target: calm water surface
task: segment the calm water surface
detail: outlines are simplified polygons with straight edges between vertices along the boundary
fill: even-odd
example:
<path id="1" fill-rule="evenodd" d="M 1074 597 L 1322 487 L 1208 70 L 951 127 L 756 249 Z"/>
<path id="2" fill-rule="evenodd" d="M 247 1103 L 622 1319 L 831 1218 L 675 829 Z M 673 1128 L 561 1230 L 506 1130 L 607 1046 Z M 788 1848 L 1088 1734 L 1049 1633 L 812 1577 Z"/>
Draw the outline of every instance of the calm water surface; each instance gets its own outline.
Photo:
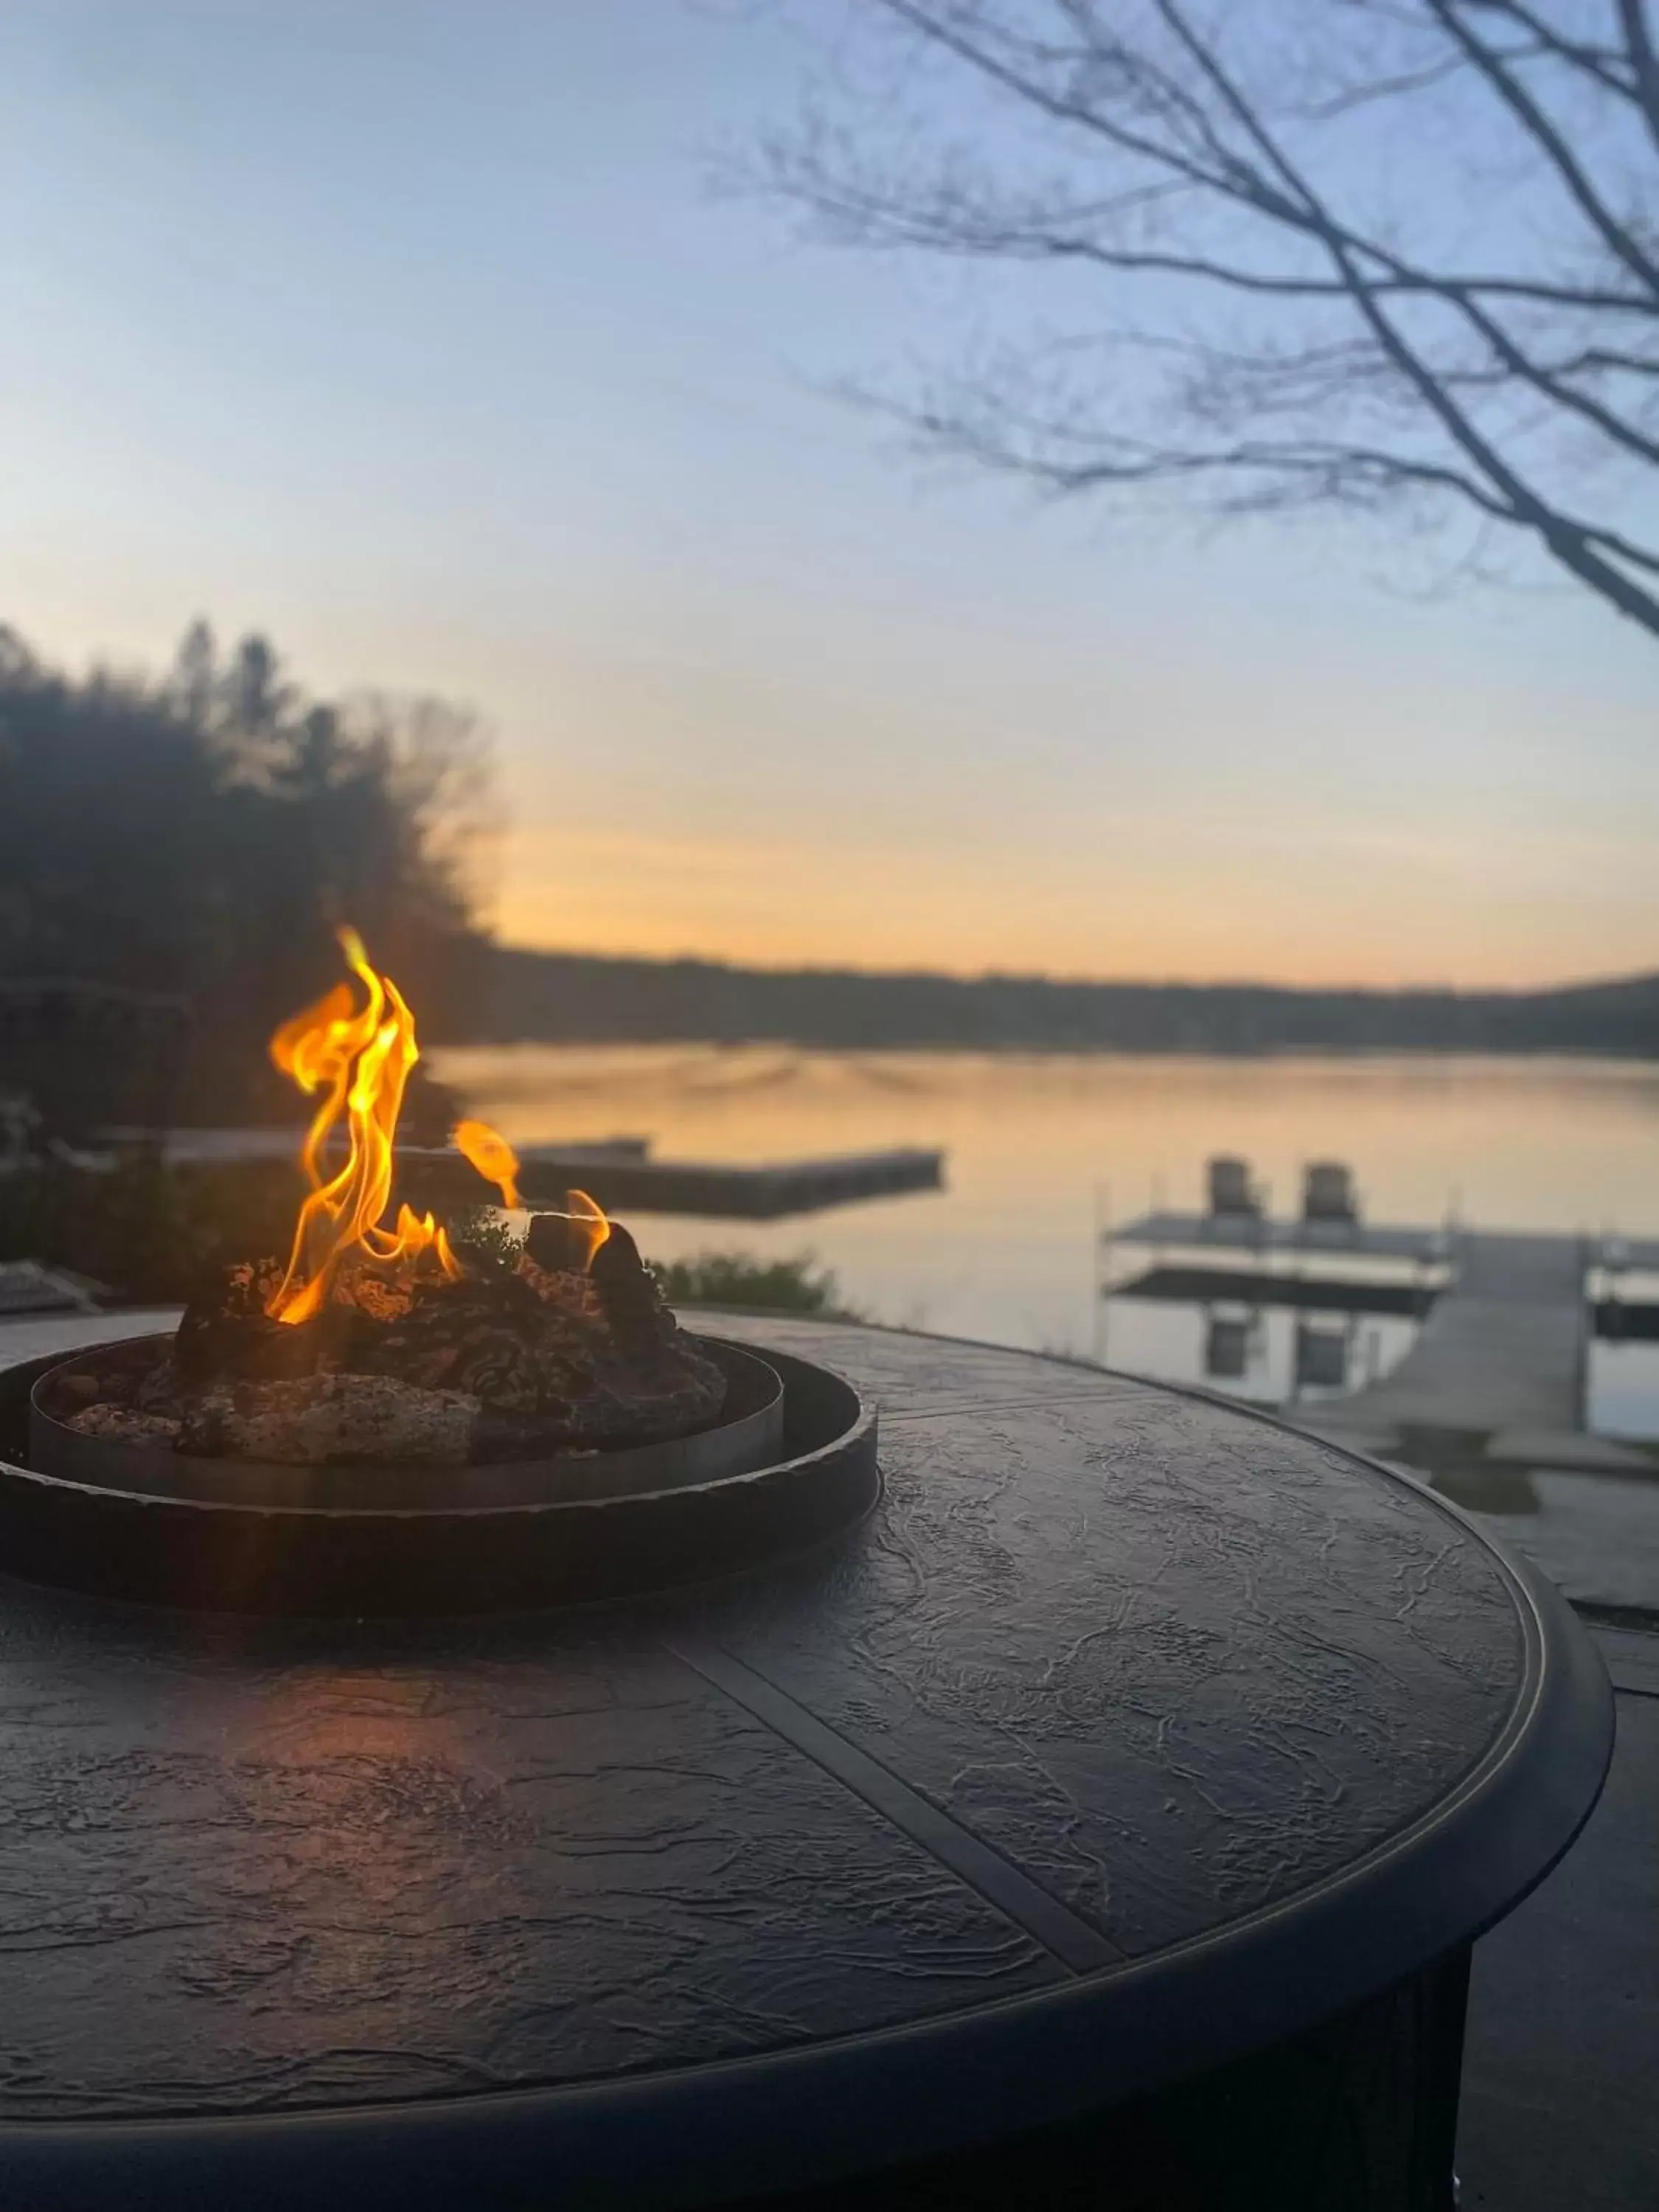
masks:
<path id="1" fill-rule="evenodd" d="M 521 1141 L 647 1136 L 659 1155 L 750 1163 L 915 1144 L 945 1148 L 948 1189 L 768 1225 L 635 1216 L 642 1246 L 661 1258 L 735 1247 L 765 1255 L 811 1253 L 836 1273 L 846 1298 L 879 1320 L 1086 1355 L 1101 1348 L 1093 1227 L 1164 1203 L 1196 1208 L 1206 1157 L 1226 1150 L 1249 1157 L 1278 1211 L 1295 1208 L 1302 1164 L 1316 1157 L 1347 1160 L 1371 1218 L 1438 1223 L 1451 1206 L 1470 1225 L 1659 1233 L 1659 1066 L 1620 1061 L 1429 1056 L 1223 1058 L 817 1053 L 769 1048 L 517 1047 L 436 1052 L 435 1072 L 463 1090 L 477 1111 Z M 1112 1301 L 1104 1350 L 1114 1364 L 1180 1377 L 1202 1375 L 1200 1314 Z M 1649 1347 L 1624 1348 L 1610 1364 L 1598 1350 L 1596 1389 L 1616 1387 L 1623 1416 L 1597 1423 L 1650 1433 L 1659 1362 Z M 1251 1395 L 1282 1396 L 1291 1357 L 1289 1317 L 1267 1315 Z M 1411 1337 L 1407 1324 L 1361 1322 L 1354 1360 L 1389 1364 Z"/>

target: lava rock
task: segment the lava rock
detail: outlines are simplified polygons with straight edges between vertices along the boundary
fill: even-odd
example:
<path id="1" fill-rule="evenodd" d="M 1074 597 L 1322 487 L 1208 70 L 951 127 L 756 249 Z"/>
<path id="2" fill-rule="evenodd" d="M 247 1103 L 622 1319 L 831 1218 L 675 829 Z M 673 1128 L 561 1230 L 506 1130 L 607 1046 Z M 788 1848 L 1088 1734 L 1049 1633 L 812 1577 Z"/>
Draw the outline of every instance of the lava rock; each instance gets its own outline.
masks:
<path id="1" fill-rule="evenodd" d="M 644 1264 L 632 1235 L 619 1224 L 611 1223 L 608 1237 L 593 1255 L 591 1269 L 593 1287 L 601 1307 L 618 1342 L 636 1352 L 668 1343 L 678 1333 L 678 1324 L 665 1306 L 657 1284 Z"/>
<path id="2" fill-rule="evenodd" d="M 459 1465 L 470 1459 L 479 1403 L 477 1397 L 455 1390 L 423 1389 L 388 1376 L 335 1373 L 287 1381 L 236 1382 L 206 1392 L 187 1401 L 176 1445 L 184 1453 L 311 1465 L 347 1461 Z"/>
<path id="3" fill-rule="evenodd" d="M 99 1403 L 86 1407 L 69 1418 L 65 1425 L 82 1436 L 133 1446 L 167 1449 L 177 1447 L 181 1426 L 179 1419 L 115 1403 Z"/>
<path id="4" fill-rule="evenodd" d="M 264 1310 L 283 1279 L 281 1263 L 268 1260 L 236 1263 L 210 1278 L 188 1303 L 174 1337 L 173 1362 L 182 1384 L 191 1387 L 231 1379 L 268 1380 L 293 1379 L 314 1373 L 324 1347 L 325 1328 L 320 1320 L 295 1325 L 272 1319 Z"/>
<path id="5" fill-rule="evenodd" d="M 356 1372 L 392 1376 L 429 1389 L 459 1389 L 478 1398 L 485 1410 L 474 1452 L 481 1459 L 536 1457 L 564 1451 L 659 1442 L 706 1427 L 718 1417 L 726 1396 L 724 1374 L 680 1334 L 635 1252 L 619 1327 L 599 1281 L 574 1271 L 547 1269 L 526 1256 L 516 1268 L 416 1283 L 405 1314 L 384 1324 L 359 1321 L 341 1349 L 342 1364 Z"/>
<path id="6" fill-rule="evenodd" d="M 533 1213 L 528 1225 L 524 1249 L 530 1260 L 549 1273 L 584 1274 L 591 1241 L 588 1223 L 572 1220 L 565 1212 Z"/>
<path id="7" fill-rule="evenodd" d="M 509 1410 L 533 1413 L 540 1404 L 545 1380 L 537 1358 L 547 1308 L 529 1280 L 511 1270 L 497 1270 L 454 1281 L 441 1279 L 416 1284 L 403 1314 L 381 1322 L 361 1316 L 339 1349 L 338 1364 L 353 1371 L 392 1376 L 428 1389 L 460 1389 Z"/>
<path id="8" fill-rule="evenodd" d="M 306 1464 L 404 1459 L 435 1463 L 532 1458 L 663 1442 L 711 1426 L 725 1405 L 724 1373 L 684 1335 L 627 1231 L 614 1224 L 587 1267 L 586 1240 L 544 1237 L 512 1264 L 471 1264 L 463 1276 L 380 1274 L 369 1264 L 340 1271 L 320 1314 L 301 1325 L 273 1321 L 264 1310 L 283 1279 L 277 1260 L 246 1261 L 214 1274 L 188 1306 L 167 1358 L 143 1375 L 125 1369 L 94 1376 L 97 1405 L 178 1425 L 178 1449 L 187 1453 Z M 85 1391 L 58 1410 L 64 1419 L 84 1410 Z"/>

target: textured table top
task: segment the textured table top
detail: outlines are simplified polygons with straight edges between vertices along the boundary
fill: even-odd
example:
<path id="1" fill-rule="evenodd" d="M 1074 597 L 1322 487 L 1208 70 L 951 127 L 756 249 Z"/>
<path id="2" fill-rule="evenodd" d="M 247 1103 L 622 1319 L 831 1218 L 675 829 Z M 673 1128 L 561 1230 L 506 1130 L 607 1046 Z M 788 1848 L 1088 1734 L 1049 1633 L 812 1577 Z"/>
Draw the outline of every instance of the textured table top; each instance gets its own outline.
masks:
<path id="1" fill-rule="evenodd" d="M 1594 1800 L 1608 1747 L 1605 1680 L 1571 1615 L 1426 1492 L 1326 1445 L 1208 1401 L 1028 1354 L 821 1323 L 700 1316 L 697 1326 L 836 1365 L 879 1403 L 885 1495 L 869 1521 L 822 1553 L 726 1585 L 554 1615 L 407 1627 L 238 1621 L 109 1605 L 0 1581 L 0 2194 L 82 2188 L 118 2154 L 130 2179 L 187 2147 L 240 2159 L 248 2203 L 314 2179 L 308 2158 L 363 2154 L 391 2203 L 410 2168 L 468 2173 L 500 2149 L 632 2203 L 692 2201 L 741 2137 L 748 2176 L 774 2179 L 864 2124 L 888 2147 L 939 2144 L 1002 2126 L 1084 2109 L 1294 2029 L 1419 1967 L 1501 1914 L 1565 1847 Z"/>

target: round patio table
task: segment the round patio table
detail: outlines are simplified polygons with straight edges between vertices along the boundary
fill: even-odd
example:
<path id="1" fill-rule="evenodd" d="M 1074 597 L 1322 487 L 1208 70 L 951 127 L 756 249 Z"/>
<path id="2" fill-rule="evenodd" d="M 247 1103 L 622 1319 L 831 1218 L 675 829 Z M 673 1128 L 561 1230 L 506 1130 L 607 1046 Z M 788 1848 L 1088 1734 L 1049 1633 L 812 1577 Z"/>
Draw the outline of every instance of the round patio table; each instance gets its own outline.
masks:
<path id="1" fill-rule="evenodd" d="M 548 1613 L 421 1623 L 304 1622 L 165 1611 L 0 1581 L 0 2203 L 39 2212 L 160 2207 L 672 2208 L 736 2200 L 872 2206 L 985 2201 L 1173 2207 L 1448 2207 L 1468 1949 L 1565 1850 L 1595 1802 L 1611 1747 L 1611 1699 L 1598 1658 L 1564 1603 L 1456 1511 L 1405 1479 L 1242 1410 L 1045 1357 L 858 1327 L 702 1314 L 698 1328 L 836 1367 L 879 1407 L 884 1493 L 870 1516 L 827 1546 L 731 1580 Z"/>

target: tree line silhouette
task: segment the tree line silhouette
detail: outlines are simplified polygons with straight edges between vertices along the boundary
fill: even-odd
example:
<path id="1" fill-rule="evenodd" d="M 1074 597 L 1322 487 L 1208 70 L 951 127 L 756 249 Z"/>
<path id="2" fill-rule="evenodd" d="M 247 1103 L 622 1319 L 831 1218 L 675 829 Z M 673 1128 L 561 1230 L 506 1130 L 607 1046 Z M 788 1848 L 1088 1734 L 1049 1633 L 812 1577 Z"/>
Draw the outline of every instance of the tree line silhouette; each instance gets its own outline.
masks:
<path id="1" fill-rule="evenodd" d="M 176 1117 L 269 1119 L 286 1091 L 264 1062 L 264 1038 L 281 1017 L 317 995 L 338 964 L 331 932 L 350 920 L 436 1035 L 462 998 L 478 944 L 468 864 L 488 815 L 488 744 L 472 716 L 440 700 L 371 694 L 319 701 L 291 679 L 267 640 L 250 635 L 226 651 L 198 620 L 159 680 L 100 667 L 80 678 L 49 665 L 12 630 L 0 626 L 0 813 L 6 860 L 0 873 L 0 1090 L 53 1095 L 66 1117 L 145 1118 L 161 1097 Z"/>
<path id="2" fill-rule="evenodd" d="M 1248 983 L 1209 985 L 1068 981 L 1040 976 L 866 973 L 828 969 L 763 969 L 703 960 L 653 960 L 489 947 L 455 1035 L 465 1041 L 773 1042 L 820 1048 L 1249 1053 L 1293 1050 L 1562 1051 L 1651 1056 L 1659 1052 L 1659 975 L 1531 992 L 1292 988 Z"/>

